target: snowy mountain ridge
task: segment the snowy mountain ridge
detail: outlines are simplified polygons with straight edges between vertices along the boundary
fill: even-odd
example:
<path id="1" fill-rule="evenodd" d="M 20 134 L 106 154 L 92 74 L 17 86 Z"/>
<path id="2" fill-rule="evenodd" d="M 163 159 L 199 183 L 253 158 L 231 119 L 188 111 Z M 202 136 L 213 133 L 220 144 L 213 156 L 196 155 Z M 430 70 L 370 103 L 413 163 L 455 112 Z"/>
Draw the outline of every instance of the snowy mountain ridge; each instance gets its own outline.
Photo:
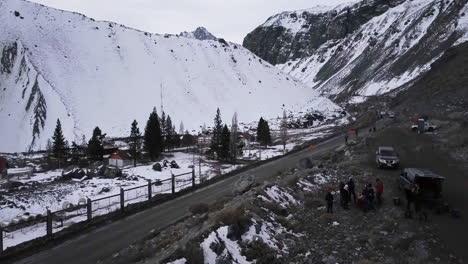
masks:
<path id="1" fill-rule="evenodd" d="M 192 32 L 187 32 L 185 31 L 180 33 L 179 36 L 188 38 L 192 38 L 200 40 L 216 40 L 218 39 L 205 28 L 203 27 L 198 27 Z"/>
<path id="2" fill-rule="evenodd" d="M 284 13 L 273 16 L 246 37 L 243 45 L 256 54 L 285 72 L 299 79 L 318 91 L 342 102 L 347 102 L 354 96 L 370 96 L 384 94 L 404 87 L 429 69 L 431 64 L 452 46 L 467 40 L 467 0 L 392 0 L 388 1 L 378 0 L 365 0 L 322 12 L 309 12 L 305 11 Z"/>
<path id="3" fill-rule="evenodd" d="M 187 129 L 196 129 L 203 125 L 212 123 L 217 107 L 221 109 L 223 120 L 229 120 L 236 110 L 241 121 L 251 122 L 259 118 L 280 116 L 283 108 L 293 111 L 318 111 L 329 118 L 341 111 L 340 107 L 256 56 L 246 49 L 236 44 L 215 40 L 200 40 L 172 35 L 151 34 L 109 22 L 98 22 L 79 14 L 59 10 L 20 0 L 1 0 L 0 5 L 0 103 L 0 152 L 11 152 L 44 149 L 47 141 L 52 135 L 58 117 L 61 121 L 64 134 L 69 141 L 80 139 L 84 135 L 89 138 L 93 128 L 98 126 L 110 136 L 124 136 L 129 133 L 130 123 L 136 118 L 142 131 L 151 110 L 164 104 L 165 113 L 170 114 L 176 126 L 182 121 Z"/>

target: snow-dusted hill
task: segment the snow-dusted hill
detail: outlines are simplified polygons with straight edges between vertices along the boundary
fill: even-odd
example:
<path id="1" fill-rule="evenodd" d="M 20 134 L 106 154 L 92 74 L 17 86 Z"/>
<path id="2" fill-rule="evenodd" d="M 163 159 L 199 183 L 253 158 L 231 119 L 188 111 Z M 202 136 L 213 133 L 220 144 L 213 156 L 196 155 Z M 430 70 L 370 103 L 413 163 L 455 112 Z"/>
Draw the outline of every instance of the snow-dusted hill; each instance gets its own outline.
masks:
<path id="1" fill-rule="evenodd" d="M 341 110 L 338 106 L 280 71 L 242 47 L 235 44 L 216 40 L 203 40 L 167 35 L 156 35 L 128 28 L 114 23 L 98 22 L 79 14 L 62 11 L 20 0 L 1 0 L 0 8 L 0 152 L 25 151 L 31 149 L 43 149 L 52 134 L 57 118 L 61 120 L 65 135 L 70 142 L 86 135 L 87 139 L 96 125 L 111 136 L 124 136 L 128 134 L 131 121 L 135 118 L 143 129 L 150 111 L 160 105 L 161 84 L 165 111 L 169 113 L 177 126 L 181 120 L 187 129 L 196 129 L 204 123 L 211 125 L 217 107 L 220 107 L 224 120 L 229 120 L 236 110 L 241 121 L 253 121 L 262 116 L 276 117 L 282 114 L 282 107 L 296 111 L 315 110 L 329 116 Z"/>
<path id="2" fill-rule="evenodd" d="M 401 87 L 419 76 L 430 68 L 430 64 L 443 54 L 448 48 L 467 39 L 468 23 L 467 0 L 365 0 L 332 8 L 321 7 L 300 11 L 286 12 L 273 16 L 247 36 L 243 45 L 256 54 L 319 91 L 346 102 L 353 95 L 369 96 L 382 94 Z"/>

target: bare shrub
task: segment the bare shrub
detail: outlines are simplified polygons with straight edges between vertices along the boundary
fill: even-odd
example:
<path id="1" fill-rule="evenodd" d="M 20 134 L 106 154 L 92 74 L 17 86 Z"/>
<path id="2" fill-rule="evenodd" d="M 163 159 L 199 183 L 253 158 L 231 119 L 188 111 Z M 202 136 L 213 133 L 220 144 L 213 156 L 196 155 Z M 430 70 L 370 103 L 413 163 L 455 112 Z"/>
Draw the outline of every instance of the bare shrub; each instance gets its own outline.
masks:
<path id="1" fill-rule="evenodd" d="M 189 211 L 193 214 L 201 214 L 206 213 L 208 212 L 210 207 L 207 203 L 199 202 L 200 203 L 196 203 L 192 204 L 189 208 Z"/>

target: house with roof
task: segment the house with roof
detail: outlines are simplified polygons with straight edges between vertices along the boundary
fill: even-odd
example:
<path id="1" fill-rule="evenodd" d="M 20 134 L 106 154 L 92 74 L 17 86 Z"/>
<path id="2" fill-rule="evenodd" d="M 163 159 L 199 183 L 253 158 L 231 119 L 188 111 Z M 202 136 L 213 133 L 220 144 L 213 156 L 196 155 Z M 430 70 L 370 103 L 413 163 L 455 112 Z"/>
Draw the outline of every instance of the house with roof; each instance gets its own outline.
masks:
<path id="1" fill-rule="evenodd" d="M 110 166 L 114 166 L 118 168 L 120 168 L 128 166 L 133 165 L 133 159 L 128 151 L 122 150 L 118 150 L 110 155 L 108 159 L 109 164 Z"/>

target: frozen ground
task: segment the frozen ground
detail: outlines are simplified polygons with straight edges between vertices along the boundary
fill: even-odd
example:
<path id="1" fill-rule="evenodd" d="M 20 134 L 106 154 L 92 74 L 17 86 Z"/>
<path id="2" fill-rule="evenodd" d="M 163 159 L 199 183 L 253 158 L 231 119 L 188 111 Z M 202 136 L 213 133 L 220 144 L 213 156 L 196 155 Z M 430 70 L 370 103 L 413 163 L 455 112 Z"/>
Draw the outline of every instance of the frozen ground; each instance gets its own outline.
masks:
<path id="1" fill-rule="evenodd" d="M 125 194 L 126 205 L 143 201 L 148 199 L 148 179 L 152 182 L 162 181 L 160 185 L 152 185 L 152 194 L 171 192 L 171 183 L 170 179 L 172 174 L 182 176 L 176 177 L 176 192 L 191 185 L 193 166 L 198 184 L 201 180 L 208 179 L 218 175 L 227 173 L 243 165 L 223 164 L 196 154 L 180 152 L 167 153 L 163 159 L 170 161 L 175 160 L 181 168 L 177 169 L 165 168 L 160 172 L 152 170 L 154 163 L 141 164 L 136 167 L 127 167 L 122 170 L 128 176 L 121 178 L 103 178 L 99 177 L 90 179 L 64 181 L 60 180 L 63 170 L 56 170 L 36 173 L 31 177 L 17 180 L 24 184 L 19 191 L 9 193 L 6 189 L 0 188 L 3 198 L 0 204 L 0 221 L 6 225 L 17 220 L 18 216 L 28 213 L 34 215 L 46 215 L 47 209 L 54 211 L 62 210 L 68 204 L 76 205 L 86 203 L 87 198 L 93 199 L 92 208 L 93 216 L 106 214 L 120 209 L 120 189 L 128 190 Z M 310 140 L 328 135 L 336 125 L 343 123 L 345 119 L 340 119 L 334 123 L 322 124 L 317 123 L 316 127 L 305 129 L 288 129 L 289 137 L 285 153 L 289 152 L 296 146 Z M 45 234 L 44 222 L 40 224 L 5 234 L 4 247 L 10 247 Z M 247 145 L 242 158 L 253 160 L 265 160 L 276 156 L 283 155 L 283 145 L 275 145 L 264 148 L 257 145 L 251 145 L 249 150 Z M 54 233 L 75 223 L 86 220 L 86 208 L 61 214 L 63 222 L 54 221 Z M 277 138 L 278 128 L 278 122 L 271 120 L 272 137 Z M 25 160 L 30 160 L 34 158 L 41 158 L 42 156 L 35 157 L 23 155 Z"/>

